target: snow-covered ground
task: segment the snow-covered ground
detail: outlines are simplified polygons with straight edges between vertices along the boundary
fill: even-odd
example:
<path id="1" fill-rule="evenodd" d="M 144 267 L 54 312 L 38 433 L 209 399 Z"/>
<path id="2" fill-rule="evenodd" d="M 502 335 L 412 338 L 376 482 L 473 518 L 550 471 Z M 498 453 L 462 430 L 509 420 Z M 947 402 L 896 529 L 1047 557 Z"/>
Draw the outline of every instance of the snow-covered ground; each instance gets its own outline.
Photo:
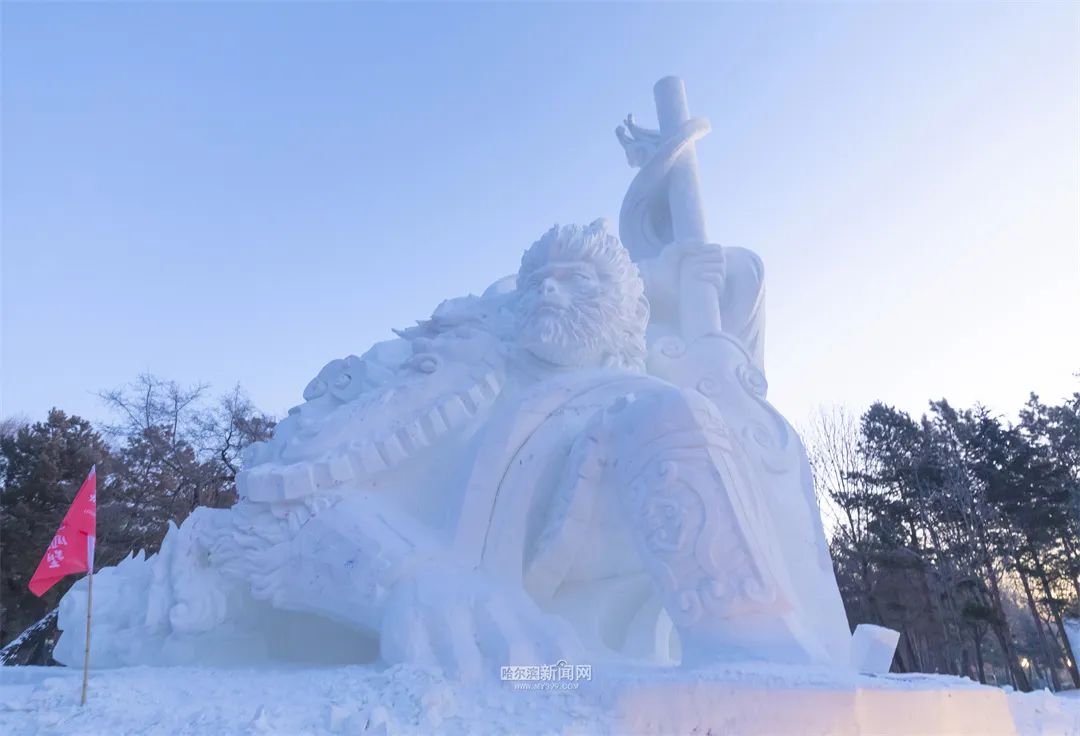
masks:
<path id="1" fill-rule="evenodd" d="M 1010 693 L 1010 706 L 1018 734 L 1022 736 L 1080 736 L 1080 691 L 1073 690 L 1055 694 L 1045 691 L 1031 693 Z"/>
<path id="2" fill-rule="evenodd" d="M 411 667 L 397 667 L 381 672 L 360 666 L 319 669 L 271 670 L 143 667 L 92 672 L 88 702 L 82 709 L 78 703 L 81 672 L 74 668 L 0 668 L 0 733 L 12 736 L 27 734 L 177 735 L 182 734 L 281 734 L 512 733 L 524 730 L 539 733 L 579 732 L 590 732 L 602 717 L 570 692 L 508 692 L 490 688 L 469 688 L 448 684 L 433 672 Z"/>
<path id="3" fill-rule="evenodd" d="M 515 689 L 512 683 L 489 683 L 482 686 L 447 683 L 435 671 L 401 666 L 381 671 L 360 666 L 314 669 L 131 668 L 92 672 L 88 705 L 78 706 L 80 671 L 74 668 L 0 667 L 0 733 L 10 736 L 46 734 L 82 735 L 275 734 L 291 736 L 333 734 L 452 734 L 493 733 L 564 734 L 627 733 L 627 724 L 613 719 L 611 698 L 606 698 L 599 679 L 577 683 L 577 689 Z M 1080 736 L 1080 697 L 1055 696 L 1045 692 L 1026 695 L 1011 694 L 1008 701 L 1021 736 Z M 930 677 L 914 679 L 909 687 L 939 687 L 944 679 Z M 783 687 L 792 684 L 787 676 L 772 683 Z M 824 684 L 810 679 L 801 684 L 812 687 Z M 774 682 L 755 675 L 758 685 Z M 742 733 L 737 727 L 725 733 Z"/>

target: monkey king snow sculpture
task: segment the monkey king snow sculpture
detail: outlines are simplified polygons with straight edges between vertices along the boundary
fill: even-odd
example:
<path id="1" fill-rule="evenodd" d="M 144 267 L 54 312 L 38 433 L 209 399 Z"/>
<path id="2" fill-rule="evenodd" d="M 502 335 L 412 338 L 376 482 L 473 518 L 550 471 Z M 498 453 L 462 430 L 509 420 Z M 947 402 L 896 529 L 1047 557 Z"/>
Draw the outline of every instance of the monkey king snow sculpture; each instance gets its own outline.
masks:
<path id="1" fill-rule="evenodd" d="M 279 424 L 272 440 L 249 448 L 238 483 L 241 499 L 231 510 L 198 508 L 183 524 L 170 530 L 158 555 L 128 559 L 96 576 L 94 660 L 99 666 L 145 663 L 240 662 L 267 660 L 422 662 L 464 677 L 497 672 L 500 665 L 608 659 L 669 664 L 741 659 L 848 666 L 850 636 L 818 515 L 804 449 L 790 425 L 767 403 L 763 363 L 763 271 L 752 252 L 708 244 L 704 237 L 693 144 L 709 127 L 686 113 L 681 83 L 670 78 L 657 85 L 660 132 L 629 124 L 619 132 L 632 164 L 642 166 L 622 206 L 620 241 L 604 224 L 553 227 L 525 252 L 518 275 L 495 282 L 483 295 L 447 300 L 428 319 L 357 356 L 329 362 L 304 390 L 304 402 Z M 62 601 L 57 659 L 70 663 L 81 657 L 85 588 L 80 582 Z"/>

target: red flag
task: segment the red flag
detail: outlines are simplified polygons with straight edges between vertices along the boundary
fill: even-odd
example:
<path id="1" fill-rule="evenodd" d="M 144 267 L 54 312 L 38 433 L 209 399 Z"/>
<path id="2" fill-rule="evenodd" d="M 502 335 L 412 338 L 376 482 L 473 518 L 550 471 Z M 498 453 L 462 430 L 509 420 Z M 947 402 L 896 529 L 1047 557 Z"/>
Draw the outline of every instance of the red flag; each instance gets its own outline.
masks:
<path id="1" fill-rule="evenodd" d="M 40 597 L 57 582 L 67 575 L 88 570 L 96 531 L 96 466 L 94 466 L 81 486 L 55 535 L 29 583 L 29 589 L 36 595 Z"/>

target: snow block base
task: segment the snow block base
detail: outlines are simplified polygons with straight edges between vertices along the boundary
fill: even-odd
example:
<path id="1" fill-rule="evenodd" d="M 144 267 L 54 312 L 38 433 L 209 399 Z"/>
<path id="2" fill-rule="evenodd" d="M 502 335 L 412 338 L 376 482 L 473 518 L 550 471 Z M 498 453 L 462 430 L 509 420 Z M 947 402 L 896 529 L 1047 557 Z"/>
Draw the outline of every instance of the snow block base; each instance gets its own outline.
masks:
<path id="1" fill-rule="evenodd" d="M 769 688 L 729 682 L 675 682 L 660 684 L 638 683 L 619 692 L 615 705 L 616 732 L 643 734 L 710 733 L 771 736 L 854 736 L 866 734 L 882 736 L 938 733 L 956 736 L 1017 736 L 1006 693 L 998 688 L 950 687 L 940 682 L 918 684 L 897 678 L 880 683 L 853 686 Z"/>

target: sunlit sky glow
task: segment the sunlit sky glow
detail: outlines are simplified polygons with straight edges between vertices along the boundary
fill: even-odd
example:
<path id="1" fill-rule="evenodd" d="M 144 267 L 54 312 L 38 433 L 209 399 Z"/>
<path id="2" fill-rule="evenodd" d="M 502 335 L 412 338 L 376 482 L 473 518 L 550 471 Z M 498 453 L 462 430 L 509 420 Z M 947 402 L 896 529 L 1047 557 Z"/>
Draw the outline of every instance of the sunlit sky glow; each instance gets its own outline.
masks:
<path id="1" fill-rule="evenodd" d="M 1033 389 L 1053 400 L 1080 387 L 1080 9 L 1074 4 L 660 5 L 6 4 L 3 10 L 2 413 L 38 419 L 53 405 L 96 419 L 105 417 L 95 393 L 148 371 L 186 383 L 205 381 L 222 393 L 238 380 L 262 408 L 282 415 L 325 361 L 355 352 L 428 314 L 441 299 L 480 290 L 516 268 L 522 250 L 554 222 L 614 220 L 631 174 L 612 130 L 628 111 L 652 125 L 652 82 L 668 73 L 684 77 L 693 113 L 709 117 L 714 130 L 698 147 L 711 238 L 753 248 L 765 259 L 768 283 L 767 364 L 773 402 L 798 422 L 820 403 L 859 406 L 879 398 L 916 412 L 937 396 L 1012 412 Z"/>

